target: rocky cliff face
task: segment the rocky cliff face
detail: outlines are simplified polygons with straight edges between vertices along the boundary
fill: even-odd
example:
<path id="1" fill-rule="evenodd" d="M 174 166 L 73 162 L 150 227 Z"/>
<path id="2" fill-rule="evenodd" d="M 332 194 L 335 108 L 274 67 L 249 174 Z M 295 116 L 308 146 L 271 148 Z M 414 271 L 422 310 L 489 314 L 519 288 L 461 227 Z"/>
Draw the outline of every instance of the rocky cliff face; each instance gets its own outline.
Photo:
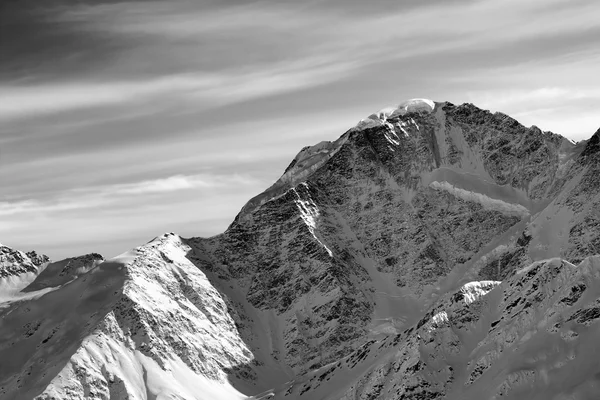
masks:
<path id="1" fill-rule="evenodd" d="M 37 272 L 40 267 L 49 261 L 48 257 L 44 255 L 38 255 L 34 251 L 26 253 L 8 247 L 0 244 L 0 279 L 17 278 L 23 274 Z"/>
<path id="2" fill-rule="evenodd" d="M 534 128 L 526 128 L 506 115 L 489 113 L 469 104 L 458 106 L 439 102 L 429 108 L 425 105 L 415 109 L 401 107 L 371 116 L 334 142 L 304 149 L 272 188 L 249 203 L 224 234 L 207 241 L 197 240 L 200 253 L 207 254 L 200 265 L 203 269 L 216 271 L 225 280 L 234 280 L 247 291 L 247 298 L 255 308 L 274 311 L 284 330 L 278 342 L 285 345 L 276 351 L 299 374 L 337 360 L 368 338 L 384 333 L 396 333 L 416 322 L 437 297 L 469 280 L 502 279 L 512 267 L 498 262 L 493 256 L 523 236 L 532 217 L 545 208 L 582 167 L 576 161 L 579 149 L 563 137 Z M 526 251 L 515 265 L 521 266 L 547 255 Z M 496 270 L 487 272 L 494 261 Z"/>
<path id="3" fill-rule="evenodd" d="M 503 282 L 473 282 L 442 297 L 416 325 L 395 336 L 369 341 L 345 358 L 309 374 L 299 381 L 284 386 L 272 392 L 276 398 L 375 399 L 596 399 L 600 388 L 597 376 L 600 369 L 598 358 L 599 347 L 594 342 L 600 328 L 599 299 L 600 257 L 590 257 L 577 266 L 559 259 L 538 262 L 517 271 Z"/>
<path id="4" fill-rule="evenodd" d="M 0 398 L 204 399 L 221 398 L 267 398 L 348 399 L 519 398 L 523 395 L 583 399 L 596 388 L 597 365 L 582 354 L 593 344 L 594 314 L 598 260 L 589 257 L 600 251 L 598 157 L 599 131 L 588 141 L 576 145 L 554 133 L 524 127 L 507 115 L 485 111 L 474 106 L 414 100 L 369 116 L 334 142 L 324 142 L 302 150 L 274 185 L 248 202 L 224 234 L 209 238 L 184 239 L 169 233 L 117 259 L 102 263 L 94 256 L 32 272 L 35 279 L 22 291 L 20 300 L 2 303 L 0 359 L 14 359 L 0 368 Z M 576 379 L 571 372 L 573 366 L 588 369 Z M 541 261 L 558 256 L 580 264 L 579 268 L 558 259 Z M 557 389 L 558 381 L 567 385 L 563 394 Z M 26 262 L 12 270 L 33 268 Z"/>

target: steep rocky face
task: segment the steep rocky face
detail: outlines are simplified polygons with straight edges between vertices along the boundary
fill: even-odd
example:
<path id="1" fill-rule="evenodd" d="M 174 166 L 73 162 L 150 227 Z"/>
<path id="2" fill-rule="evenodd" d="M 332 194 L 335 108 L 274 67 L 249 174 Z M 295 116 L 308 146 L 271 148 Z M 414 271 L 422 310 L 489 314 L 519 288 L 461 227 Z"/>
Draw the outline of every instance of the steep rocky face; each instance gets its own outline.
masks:
<path id="1" fill-rule="evenodd" d="M 600 204 L 600 161 L 597 150 L 600 135 L 597 131 L 590 140 L 567 146 L 568 152 L 559 153 L 560 163 L 556 174 L 559 190 L 553 188 L 550 193 L 557 193 L 546 201 L 545 206 L 530 218 L 525 220 L 526 224 L 520 234 L 514 236 L 495 248 L 480 260 L 481 267 L 480 278 L 504 277 L 520 266 L 538 260 L 550 257 L 562 257 L 576 263 L 593 254 L 600 254 L 600 216 L 598 212 Z"/>
<path id="2" fill-rule="evenodd" d="M 564 191 L 555 201 L 557 206 L 568 210 L 573 214 L 566 228 L 569 234 L 563 233 L 563 237 L 568 237 L 566 245 L 564 239 L 560 250 L 565 256 L 577 261 L 582 259 L 591 253 L 600 253 L 600 193 L 598 189 L 600 185 L 600 129 L 592 137 L 586 145 L 580 158 L 578 167 L 572 169 L 578 172 L 570 190 Z"/>
<path id="3" fill-rule="evenodd" d="M 422 103 L 417 107 L 400 107 L 374 114 L 347 132 L 337 141 L 303 149 L 276 184 L 264 193 L 251 200 L 224 234 L 209 240 L 196 239 L 200 266 L 239 286 L 253 307 L 271 312 L 281 328 L 273 342 L 283 346 L 272 349 L 273 356 L 283 360 L 297 372 L 304 372 L 334 361 L 370 338 L 385 333 L 396 333 L 415 323 L 436 297 L 470 280 L 483 279 L 503 279 L 511 269 L 492 257 L 523 236 L 531 217 L 546 207 L 577 173 L 580 148 L 558 135 L 523 126 L 504 114 L 484 111 L 470 104 Z M 511 255 L 515 267 L 544 257 L 543 251 L 532 256 L 526 249 L 520 257 L 516 249 Z"/>
<path id="4" fill-rule="evenodd" d="M 600 348 L 595 342 L 600 326 L 599 297 L 600 257 L 590 257 L 577 266 L 560 259 L 552 259 L 535 263 L 519 270 L 503 282 L 474 282 L 442 297 L 416 325 L 400 334 L 377 341 L 370 341 L 346 357 L 306 376 L 305 378 L 272 391 L 274 398 L 291 399 L 464 399 L 591 399 L 597 396 L 599 385 L 597 377 L 600 370 L 598 355 Z"/>
<path id="5" fill-rule="evenodd" d="M 248 202 L 224 234 L 212 238 L 184 239 L 169 233 L 116 259 L 103 262 L 98 255 L 66 260 L 32 271 L 26 286 L 19 286 L 17 295 L 0 304 L 0 358 L 13 360 L 0 366 L 0 398 L 205 399 L 253 398 L 362 399 L 452 399 L 515 398 L 547 383 L 547 377 L 567 383 L 579 399 L 595 388 L 596 364 L 578 355 L 590 345 L 587 334 L 572 342 L 573 333 L 593 326 L 594 309 L 597 259 L 585 259 L 578 268 L 560 260 L 534 262 L 559 256 L 577 263 L 598 252 L 599 228 L 598 136 L 577 145 L 555 134 L 523 126 L 505 114 L 487 112 L 467 103 L 459 106 L 419 99 L 370 115 L 337 140 L 303 148 L 275 184 Z M 577 381 L 563 366 L 587 367 L 591 372 Z M 548 347 L 573 350 L 568 357 L 547 355 Z"/>

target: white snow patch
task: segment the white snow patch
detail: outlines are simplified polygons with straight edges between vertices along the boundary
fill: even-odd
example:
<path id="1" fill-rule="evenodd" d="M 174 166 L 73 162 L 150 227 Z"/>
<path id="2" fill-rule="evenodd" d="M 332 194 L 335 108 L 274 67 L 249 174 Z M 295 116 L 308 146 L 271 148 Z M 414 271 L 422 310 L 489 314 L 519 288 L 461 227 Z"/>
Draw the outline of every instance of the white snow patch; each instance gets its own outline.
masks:
<path id="1" fill-rule="evenodd" d="M 417 129 L 417 130 L 421 130 L 420 129 L 419 125 L 415 122 L 413 118 L 411 118 L 410 121 Z"/>
<path id="2" fill-rule="evenodd" d="M 429 333 L 433 331 L 441 325 L 449 321 L 446 311 L 442 311 L 440 312 L 439 312 L 433 316 L 427 329 Z"/>
<path id="3" fill-rule="evenodd" d="M 179 399 L 202 400 L 220 399 L 227 400 L 240 400 L 247 397 L 239 392 L 228 383 L 211 380 L 194 372 L 177 357 L 173 357 L 161 368 L 156 361 L 141 352 L 128 348 L 122 343 L 107 335 L 98 333 L 85 339 L 84 343 L 61 372 L 50 384 L 45 390 L 43 394 L 57 398 L 64 398 L 65 392 L 69 389 L 81 389 L 79 385 L 90 386 L 94 383 L 106 382 L 116 391 L 120 391 L 124 398 L 128 395 L 135 399 Z M 76 375 L 84 371 L 90 376 L 78 385 L 79 379 Z M 103 390 L 100 385 L 96 390 Z"/>
<path id="4" fill-rule="evenodd" d="M 493 289 L 501 283 L 500 281 L 474 281 L 466 284 L 461 287 L 460 292 L 462 292 L 464 296 L 464 300 L 467 305 L 472 303 L 482 297 Z"/>
<path id="5" fill-rule="evenodd" d="M 399 129 L 403 132 L 405 137 L 409 137 L 409 136 L 408 132 L 404 129 L 404 125 L 405 125 L 403 121 L 402 123 L 398 124 Z"/>
<path id="6" fill-rule="evenodd" d="M 391 124 L 387 123 L 386 123 L 388 127 L 390 132 L 385 132 L 384 135 L 386 139 L 390 144 L 398 146 L 400 143 L 399 141 L 391 137 L 391 135 L 393 135 L 397 138 L 398 138 L 393 129 L 393 127 Z"/>
<path id="7" fill-rule="evenodd" d="M 404 107 L 407 111 L 415 109 L 427 109 L 432 112 L 435 107 L 435 102 L 429 99 L 419 98 L 414 98 L 416 99 L 411 99 L 401 104 L 398 108 Z"/>
<path id="8" fill-rule="evenodd" d="M 316 228 L 317 224 L 317 220 L 319 216 L 319 210 L 313 200 L 309 196 L 308 200 L 302 200 L 299 194 L 294 187 L 292 189 L 298 198 L 295 202 L 301 214 L 302 219 L 308 227 L 309 230 L 312 235 L 325 249 L 328 253 L 330 257 L 333 257 L 333 254 L 329 248 L 322 242 L 317 237 L 315 233 Z M 300 184 L 303 185 L 308 189 L 308 185 L 304 182 Z"/>
<path id="9" fill-rule="evenodd" d="M 408 100 L 395 107 L 386 107 L 377 112 L 370 115 L 366 118 L 360 120 L 356 127 L 359 129 L 364 129 L 378 126 L 389 119 L 404 115 L 410 112 L 421 112 L 432 113 L 435 107 L 435 103 L 431 100 L 418 98 Z"/>
<path id="10" fill-rule="evenodd" d="M 360 129 L 365 129 L 377 127 L 382 125 L 382 121 L 378 119 L 373 119 L 369 117 L 365 119 L 361 119 L 355 128 Z"/>
<path id="11" fill-rule="evenodd" d="M 379 119 L 386 120 L 391 114 L 397 110 L 397 107 L 388 107 L 384 108 L 375 114 Z"/>
<path id="12" fill-rule="evenodd" d="M 488 210 L 498 211 L 506 214 L 524 217 L 529 215 L 528 209 L 521 205 L 509 203 L 498 199 L 491 198 L 484 194 L 469 191 L 456 187 L 445 181 L 440 182 L 436 181 L 432 181 L 429 186 L 434 189 L 439 190 L 443 190 L 453 195 L 466 201 L 475 202 L 481 205 Z"/>

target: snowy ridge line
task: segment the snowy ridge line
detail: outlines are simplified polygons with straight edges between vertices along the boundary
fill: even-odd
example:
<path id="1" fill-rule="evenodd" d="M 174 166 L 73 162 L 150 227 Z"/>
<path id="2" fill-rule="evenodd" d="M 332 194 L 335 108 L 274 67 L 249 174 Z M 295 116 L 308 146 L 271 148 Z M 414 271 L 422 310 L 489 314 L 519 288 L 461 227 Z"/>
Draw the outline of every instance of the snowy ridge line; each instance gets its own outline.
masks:
<path id="1" fill-rule="evenodd" d="M 242 219 L 267 202 L 274 200 L 284 195 L 302 181 L 307 179 L 338 152 L 348 139 L 348 135 L 342 135 L 340 138 L 332 142 L 324 141 L 300 151 L 293 160 L 294 164 L 270 187 L 262 193 L 249 200 L 243 207 L 240 213 Z"/>
<path id="2" fill-rule="evenodd" d="M 429 185 L 432 189 L 445 191 L 457 197 L 466 201 L 475 202 L 481 205 L 488 210 L 498 211 L 505 214 L 523 217 L 529 216 L 530 214 L 529 210 L 524 206 L 517 204 L 508 203 L 498 199 L 494 199 L 484 194 L 465 190 L 454 186 L 446 181 L 439 182 L 437 181 L 432 181 Z"/>
<path id="3" fill-rule="evenodd" d="M 313 173 L 338 152 L 347 139 L 347 136 L 342 136 L 337 140 L 332 142 L 328 141 L 323 141 L 313 146 L 311 146 L 300 151 L 293 160 L 294 165 L 280 177 L 276 183 L 288 183 L 293 186 Z"/>
<path id="4" fill-rule="evenodd" d="M 396 107 L 387 107 L 382 109 L 378 112 L 373 114 L 368 117 L 370 119 L 379 119 L 385 121 L 390 118 L 404 115 L 410 112 L 424 112 L 431 113 L 435 108 L 435 102 L 429 99 L 415 98 L 406 101 L 400 104 Z"/>
<path id="5" fill-rule="evenodd" d="M 403 116 L 408 113 L 413 112 L 419 112 L 432 113 L 435 108 L 435 102 L 431 100 L 418 98 L 408 100 L 400 104 L 396 107 L 386 107 L 377 112 L 370 115 L 366 118 L 361 119 L 353 129 L 357 129 L 359 130 L 376 127 L 387 124 L 388 119 L 391 119 Z"/>
<path id="6" fill-rule="evenodd" d="M 501 284 L 501 281 L 474 281 L 466 284 L 461 287 L 460 291 L 464 296 L 463 300 L 467 305 L 472 303 L 476 301 L 488 293 L 497 286 Z"/>
<path id="7" fill-rule="evenodd" d="M 267 202 L 276 199 L 301 182 L 305 180 L 336 154 L 348 139 L 348 135 L 345 134 L 335 141 L 323 141 L 300 151 L 293 160 L 293 165 L 289 167 L 275 183 L 262 193 L 249 200 L 244 206 L 240 214 L 242 219 Z M 387 122 L 388 118 L 399 117 L 411 112 L 420 112 L 431 113 L 435 108 L 435 102 L 428 99 L 416 98 L 402 102 L 396 107 L 387 107 L 359 121 L 350 131 L 362 130 L 374 127 L 385 126 L 389 129 L 393 136 L 385 134 L 386 139 L 391 145 L 398 146 L 400 142 L 392 124 Z M 409 133 L 404 129 L 409 123 L 401 120 L 397 125 L 407 138 Z M 419 129 L 418 125 L 411 117 L 410 122 Z"/>
<path id="8" fill-rule="evenodd" d="M 228 309 L 223 295 L 213 287 L 205 274 L 186 257 L 191 248 L 176 234 L 164 234 L 145 244 L 97 266 L 90 274 L 118 275 L 122 278 L 106 290 L 111 295 L 121 288 L 120 297 L 104 296 L 107 313 L 88 331 L 81 345 L 58 375 L 48 384 L 39 398 L 73 399 L 78 398 L 115 398 L 122 399 L 171 398 L 197 400 L 215 399 L 242 400 L 247 397 L 229 383 L 226 369 L 246 364 L 252 360 L 252 352 L 241 338 L 231 315 L 221 311 Z M 81 285 L 85 280 L 80 278 L 66 288 Z M 159 325 L 154 321 L 169 321 Z M 88 307 L 88 314 L 94 310 Z"/>
<path id="9" fill-rule="evenodd" d="M 514 274 L 519 275 L 526 273 L 535 268 L 541 265 L 548 264 L 555 264 L 553 265 L 562 264 L 567 265 L 573 269 L 579 268 L 575 265 L 559 257 L 555 257 L 536 261 L 522 268 L 518 269 Z"/>

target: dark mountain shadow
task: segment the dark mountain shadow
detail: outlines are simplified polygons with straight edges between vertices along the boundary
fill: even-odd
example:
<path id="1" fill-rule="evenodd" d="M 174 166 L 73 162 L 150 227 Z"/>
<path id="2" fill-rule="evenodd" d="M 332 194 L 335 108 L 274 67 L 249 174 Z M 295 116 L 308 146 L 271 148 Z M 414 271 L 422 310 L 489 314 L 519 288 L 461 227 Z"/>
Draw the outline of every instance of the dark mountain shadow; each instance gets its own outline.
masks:
<path id="1" fill-rule="evenodd" d="M 26 287 L 21 291 L 25 293 L 41 290 L 47 288 L 57 287 L 69 282 L 86 273 L 104 260 L 100 254 L 94 253 L 82 256 L 69 258 L 56 262 L 51 263 Z"/>
<path id="2" fill-rule="evenodd" d="M 278 357 L 277 351 L 273 352 L 271 348 L 265 348 L 265 343 L 270 342 L 267 336 L 272 334 L 270 326 L 265 326 L 265 321 L 259 316 L 267 313 L 255 308 L 246 301 L 245 294 L 235 289 L 233 281 L 215 271 L 211 258 L 205 254 L 200 254 L 193 250 L 198 249 L 197 242 L 202 238 L 194 238 L 186 239 L 182 238 L 183 243 L 187 244 L 192 250 L 186 254 L 187 259 L 203 272 L 213 287 L 215 287 L 224 298 L 228 308 L 227 313 L 233 317 L 240 337 L 253 354 L 253 358 L 251 362 L 222 369 L 227 373 L 229 383 L 238 391 L 249 396 L 256 396 L 269 390 L 278 387 L 295 378 L 295 374 L 290 367 L 286 365 L 284 361 Z"/>

